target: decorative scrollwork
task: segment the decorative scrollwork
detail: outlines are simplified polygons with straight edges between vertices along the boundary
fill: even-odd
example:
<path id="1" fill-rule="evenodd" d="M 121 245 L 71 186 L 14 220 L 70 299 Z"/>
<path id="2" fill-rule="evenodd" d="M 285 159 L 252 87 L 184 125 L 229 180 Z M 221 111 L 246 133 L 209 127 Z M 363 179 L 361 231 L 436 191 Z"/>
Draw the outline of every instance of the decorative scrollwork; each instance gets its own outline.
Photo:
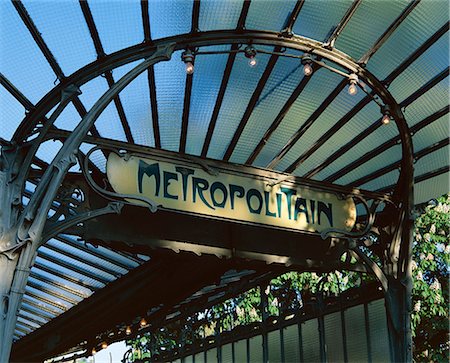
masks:
<path id="1" fill-rule="evenodd" d="M 99 147 L 94 147 L 85 155 L 84 160 L 80 161 L 81 168 L 87 182 L 92 188 L 96 192 L 103 197 L 109 200 L 120 201 L 126 204 L 133 204 L 129 201 L 132 200 L 142 202 L 148 207 L 151 212 L 157 212 L 157 204 L 153 201 L 143 196 L 139 196 L 126 194 L 122 194 L 111 191 L 103 188 L 98 185 L 94 180 L 89 172 L 89 158 L 92 153 L 98 150 L 103 150 Z M 115 153 L 121 157 L 130 157 L 126 155 L 122 154 L 118 151 L 114 149 L 109 149 L 110 151 Z"/>
<path id="2" fill-rule="evenodd" d="M 376 211 L 378 207 L 383 201 L 380 199 L 374 199 L 370 207 L 365 199 L 360 195 L 353 194 L 346 196 L 346 198 L 350 197 L 358 199 L 364 207 L 367 214 L 367 219 L 364 228 L 360 231 L 355 232 L 347 231 L 341 229 L 335 228 L 331 228 L 323 230 L 320 234 L 323 240 L 331 236 L 334 237 L 339 237 L 343 238 L 356 239 L 364 237 L 371 229 L 374 223 Z"/>

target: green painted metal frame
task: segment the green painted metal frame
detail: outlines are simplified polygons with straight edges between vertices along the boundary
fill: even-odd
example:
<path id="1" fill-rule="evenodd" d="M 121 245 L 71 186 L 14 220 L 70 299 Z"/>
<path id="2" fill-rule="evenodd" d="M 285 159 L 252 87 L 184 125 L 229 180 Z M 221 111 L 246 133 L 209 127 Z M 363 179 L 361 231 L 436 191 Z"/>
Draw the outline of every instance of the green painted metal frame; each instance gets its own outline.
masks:
<path id="1" fill-rule="evenodd" d="M 13 141 L 20 146 L 34 133 L 39 131 L 35 128 L 53 107 L 61 102 L 61 92 L 70 89 L 76 89 L 87 82 L 122 65 L 141 59 L 145 60 L 111 88 L 107 92 L 85 116 L 46 171 L 37 189 L 25 211 L 20 217 L 13 236 L 14 252 L 21 251 L 11 290 L 11 297 L 14 302 L 11 308 L 16 310 L 29 273 L 26 267 L 32 262 L 35 251 L 39 243 L 47 212 L 58 188 L 68 169 L 75 161 L 74 154 L 101 112 L 129 82 L 156 62 L 168 58 L 173 51 L 193 47 L 227 44 L 235 45 L 248 43 L 293 49 L 311 53 L 320 58 L 325 59 L 356 74 L 377 94 L 384 104 L 389 105 L 399 133 L 402 144 L 402 156 L 400 177 L 393 196 L 398 208 L 394 222 L 395 230 L 391 243 L 391 258 L 397 261 L 387 273 L 389 284 L 386 292 L 388 312 L 392 337 L 391 342 L 396 351 L 395 358 L 400 361 L 409 361 L 411 356 L 411 347 L 409 321 L 411 283 L 410 266 L 413 194 L 413 156 L 410 132 L 399 106 L 383 84 L 366 69 L 338 50 L 325 47 L 323 43 L 297 36 L 290 35 L 284 36 L 274 32 L 241 30 L 192 33 L 156 40 L 151 44 L 143 43 L 106 56 L 84 67 L 70 76 L 62 79 L 59 85 L 47 94 L 25 118 L 13 137 Z M 22 179 L 15 183 L 12 193 L 5 193 L 3 198 L 16 198 L 18 187 L 22 188 L 28 175 L 23 175 Z M 16 315 L 9 310 L 7 321 L 9 328 L 14 324 Z M 2 349 L 2 357 L 9 356 L 8 349 Z M 45 133 L 50 129 L 43 120 Z M 4 176 L 11 178 L 11 169 Z M 13 334 L 9 331 L 10 337 L 6 336 L 8 342 Z M 29 169 L 30 164 L 21 166 Z"/>

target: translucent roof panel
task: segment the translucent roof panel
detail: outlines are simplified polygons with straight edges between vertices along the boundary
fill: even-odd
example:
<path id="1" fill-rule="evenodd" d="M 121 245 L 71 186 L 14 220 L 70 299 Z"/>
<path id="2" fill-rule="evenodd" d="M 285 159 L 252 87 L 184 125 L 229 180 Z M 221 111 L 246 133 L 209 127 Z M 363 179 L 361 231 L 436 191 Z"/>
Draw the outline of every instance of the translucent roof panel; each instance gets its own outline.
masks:
<path id="1" fill-rule="evenodd" d="M 178 34 L 188 33 L 191 29 L 193 1 L 176 0 L 172 1 L 162 0 L 164 1 L 153 1 L 149 2 L 149 12 L 151 35 L 153 39 L 157 39 L 172 36 Z"/>
<path id="2" fill-rule="evenodd" d="M 322 114 L 295 144 L 289 152 L 284 156 L 276 167 L 277 170 L 284 170 L 290 166 L 303 152 L 307 151 L 314 142 L 319 139 L 322 134 L 335 124 L 351 110 L 364 96 L 361 92 L 354 96 L 350 96 L 345 88 L 326 108 Z M 267 147 L 273 146 L 272 155 L 279 152 L 289 139 L 303 124 L 307 119 L 326 98 L 338 85 L 341 80 L 339 76 L 332 74 L 326 70 L 320 70 L 313 75 L 316 79 L 316 88 L 312 90 L 318 97 L 310 97 L 305 93 L 297 101 L 299 109 L 293 109 L 292 119 L 295 120 L 288 132 L 281 134 L 283 127 L 279 128 L 280 139 L 273 137 Z M 299 112 L 306 112 L 303 110 L 307 110 L 307 115 L 298 118 Z M 271 161 L 266 159 L 265 162 Z"/>
<path id="3" fill-rule="evenodd" d="M 302 66 L 299 60 L 294 58 L 284 58 L 280 57 L 277 62 L 255 107 L 243 132 L 241 139 L 238 143 L 231 159 L 232 162 L 241 163 L 245 163 L 250 154 L 258 144 L 291 95 L 303 78 Z M 289 52 L 293 54 L 299 54 L 301 53 Z"/>
<path id="4" fill-rule="evenodd" d="M 449 100 L 448 96 L 449 88 L 448 76 L 441 81 L 428 91 L 425 93 L 421 94 L 419 98 L 405 109 L 404 112 L 405 117 L 409 125 L 412 126 L 426 117 L 443 108 L 448 106 Z"/>
<path id="5" fill-rule="evenodd" d="M 266 66 L 270 56 L 263 54 L 258 55 L 258 63 L 256 67 L 252 68 L 248 66 L 248 60 L 243 54 L 239 53 L 236 57 L 234 65 L 232 69 L 228 85 L 219 114 L 209 150 L 208 157 L 222 159 L 230 141 L 241 120 L 255 90 L 259 80 L 264 72 Z"/>
<path id="6" fill-rule="evenodd" d="M 1 137 L 7 140 L 11 139 L 15 131 L 20 124 L 25 114 L 25 108 L 4 88 L 0 86 L 0 109 L 5 111 L 4 112 L 8 115 L 7 120 L 0 122 L 0 131 Z"/>
<path id="7" fill-rule="evenodd" d="M 32 103 L 36 103 L 49 91 L 53 88 L 57 77 L 34 41 L 11 2 L 0 1 L 0 30 L 1 36 L 0 67 L 1 73 L 21 91 Z"/>
<path id="8" fill-rule="evenodd" d="M 422 44 L 448 21 L 448 1 L 437 0 L 439 1 L 422 1 L 418 4 L 379 50 L 373 55 L 368 64 L 368 69 L 381 79 L 384 79 L 396 66 L 402 62 L 412 53 L 414 49 Z M 438 59 L 443 57 L 444 59 L 448 57 L 448 53 L 442 52 Z M 433 64 L 428 65 L 433 66 Z"/>
<path id="9" fill-rule="evenodd" d="M 204 0 L 200 3 L 199 26 L 200 31 L 207 31 L 217 29 L 233 29 L 237 27 L 238 22 L 244 2 L 241 0 L 237 0 L 225 2 L 214 0 Z"/>
<path id="10" fill-rule="evenodd" d="M 212 0 L 190 0 L 54 2 L 24 1 L 20 2 L 0 1 L 0 136 L 2 144 L 11 138 L 27 114 L 26 122 L 31 122 L 35 107 L 42 108 L 47 119 L 56 110 L 62 92 L 48 93 L 60 83 L 70 85 L 78 71 L 89 64 L 109 64 L 111 53 L 142 49 L 149 50 L 153 41 L 168 37 L 176 43 L 177 50 L 169 61 L 162 61 L 136 78 L 107 106 L 94 125 L 105 144 L 112 138 L 115 147 L 126 149 L 130 142 L 135 150 L 141 146 L 200 156 L 206 150 L 206 157 L 239 164 L 252 160 L 254 166 L 310 177 L 318 181 L 330 179 L 337 184 L 358 186 L 371 190 L 391 191 L 399 176 L 397 164 L 402 158 L 396 124 L 380 125 L 381 100 L 369 98 L 361 89 L 354 97 L 347 94 L 346 76 L 321 68 L 305 79 L 300 59 L 279 56 L 270 72 L 267 67 L 273 54 L 257 53 L 257 67 L 251 68 L 242 50 L 250 44 L 266 52 L 302 55 L 302 51 L 275 47 L 268 38 L 295 42 L 298 35 L 319 42 L 328 42 L 336 30 L 340 30 L 335 42 L 328 45 L 327 50 L 342 52 L 357 62 L 367 53 L 367 70 L 381 81 L 392 75 L 386 85 L 401 107 L 412 133 L 414 152 L 420 157 L 414 166 L 416 204 L 449 191 L 449 113 L 449 23 L 448 0 L 342 1 Z M 147 261 L 150 257 L 114 251 L 106 245 L 95 247 L 76 236 L 60 235 L 39 248 L 29 279 L 15 334 L 16 339 L 26 335 Z M 144 60 L 140 59 L 102 74 L 94 66 L 88 82 L 74 81 L 82 92 L 61 114 L 54 124 L 52 132 L 64 130 L 71 132 L 111 85 Z M 40 145 L 32 167 L 36 170 L 26 183 L 22 201 L 26 206 L 39 182 L 39 175 L 56 156 L 63 140 L 47 140 Z M 212 55 L 196 54 L 194 75 L 187 76 L 181 54 L 196 39 L 201 40 L 194 52 L 217 52 Z M 105 172 L 107 152 L 95 151 L 90 158 L 101 172 Z M 225 67 L 232 57 L 228 52 L 237 37 L 240 44 L 232 67 Z M 79 150 L 85 154 L 94 147 L 96 137 L 83 140 Z M 216 292 L 211 285 L 198 288 L 198 296 Z M 348 73 L 345 68 L 322 59 L 337 71 Z M 231 40 L 210 41 L 215 33 L 218 38 L 232 34 Z M 278 115 L 291 97 L 293 101 L 277 121 Z M 60 203 L 56 200 L 48 216 L 53 216 Z M 31 142 L 38 134 L 33 132 L 23 137 Z M 219 290 L 232 281 L 223 277 Z M 80 173 L 80 165 L 70 168 L 70 173 Z M 303 82 L 304 87 L 298 95 L 294 93 Z M 288 25 L 293 34 L 282 33 Z M 59 67 L 66 77 L 58 79 Z M 258 31 L 259 41 L 251 38 Z M 356 10 L 346 18 L 356 4 Z M 268 140 L 262 140 L 269 130 Z"/>
<path id="11" fill-rule="evenodd" d="M 339 23 L 349 7 L 351 6 L 352 2 L 351 0 L 345 0 L 341 1 L 328 1 L 325 7 L 323 2 L 319 1 L 305 1 L 295 24 L 292 31 L 296 34 L 320 41 L 326 41 L 333 30 Z"/>
<path id="12" fill-rule="evenodd" d="M 349 55 L 356 60 L 360 59 L 375 43 L 378 39 L 409 4 L 405 1 L 383 1 L 381 7 L 379 1 L 363 0 L 338 38 L 335 44 L 337 48 Z M 360 37 L 362 33 L 365 37 Z"/>
<path id="13" fill-rule="evenodd" d="M 157 97 L 161 143 L 162 148 L 174 151 L 178 151 L 179 147 L 183 109 L 184 104 L 182 95 L 184 95 L 185 90 L 186 74 L 184 65 L 181 61 L 181 52 L 175 52 L 170 61 L 161 62 L 155 65 L 154 69 L 155 73 L 155 78 L 157 85 Z"/>
<path id="14" fill-rule="evenodd" d="M 276 31 L 280 31 L 284 29 L 289 16 L 294 9 L 297 0 L 275 1 L 267 0 L 269 1 L 251 1 L 245 25 L 247 29 L 259 29 Z"/>
<path id="15" fill-rule="evenodd" d="M 215 55 L 205 55 L 196 57 L 195 64 L 195 73 L 193 80 L 187 136 L 187 145 L 186 152 L 190 154 L 200 155 L 206 135 L 223 77 L 228 58 L 227 54 L 217 54 Z M 200 51 L 218 51 L 229 50 L 231 46 L 218 46 L 214 47 L 203 47 Z"/>
<path id="16" fill-rule="evenodd" d="M 89 4 L 96 27 L 98 31 L 103 48 L 106 54 L 108 54 L 141 42 L 144 40 L 144 33 L 141 14 L 140 2 L 136 0 L 128 0 L 126 3 L 118 1 L 90 1 Z"/>
<path id="17" fill-rule="evenodd" d="M 402 102 L 407 97 L 425 84 L 431 79 L 438 75 L 448 67 L 448 57 L 442 55 L 449 53 L 449 38 L 448 33 L 440 38 L 427 52 L 423 54 L 398 77 L 393 81 L 389 88 L 391 94 L 395 97 L 398 102 Z"/>
<path id="18" fill-rule="evenodd" d="M 154 132 L 152 122 L 152 113 L 150 101 L 150 93 L 147 70 L 135 79 L 119 94 L 122 105 L 135 143 L 147 146 L 155 146 Z M 117 69 L 113 72 L 116 82 L 128 71 L 136 66 L 136 62 L 134 62 L 130 65 L 124 66 L 119 69 Z"/>
<path id="19" fill-rule="evenodd" d="M 94 45 L 90 37 L 88 28 L 83 16 L 79 3 L 70 1 L 65 1 L 57 6 L 52 2 L 30 1 L 24 1 L 23 3 L 38 29 L 41 33 L 43 38 L 55 57 L 64 73 L 68 75 L 73 73 L 84 65 L 93 61 L 97 58 L 96 55 Z M 65 41 L 61 42 L 62 37 Z"/>

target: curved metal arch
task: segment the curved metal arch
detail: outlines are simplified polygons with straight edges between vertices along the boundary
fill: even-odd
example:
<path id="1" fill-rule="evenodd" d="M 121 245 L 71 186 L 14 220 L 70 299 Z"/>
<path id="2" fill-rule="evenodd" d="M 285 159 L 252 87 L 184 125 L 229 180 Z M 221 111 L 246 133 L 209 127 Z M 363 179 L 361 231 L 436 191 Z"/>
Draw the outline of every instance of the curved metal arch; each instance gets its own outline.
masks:
<path id="1" fill-rule="evenodd" d="M 403 181 L 405 186 L 412 185 L 412 163 L 413 159 L 412 144 L 409 129 L 398 104 L 383 84 L 369 71 L 343 52 L 335 49 L 330 49 L 323 43 L 296 35 L 289 37 L 284 37 L 281 33 L 264 31 L 219 30 L 192 34 L 185 34 L 156 40 L 151 43 L 144 43 L 129 47 L 92 62 L 74 73 L 50 91 L 39 101 L 34 110 L 26 116 L 14 134 L 13 139 L 20 144 L 37 124 L 54 106 L 60 102 L 62 92 L 69 86 L 74 85 L 78 87 L 106 72 L 118 67 L 149 56 L 159 47 L 174 43 L 174 51 L 183 49 L 188 46 L 196 47 L 216 45 L 249 43 L 263 45 L 278 46 L 311 53 L 328 60 L 358 75 L 370 88 L 374 90 L 384 103 L 390 106 L 392 114 L 397 126 L 402 143 L 403 164 L 399 180 Z M 404 191 L 405 187 L 399 188 Z M 405 199 L 400 196 L 399 200 Z"/>
<path id="2" fill-rule="evenodd" d="M 237 44 L 253 42 L 251 44 L 278 46 L 307 52 L 328 60 L 358 75 L 380 98 L 390 109 L 397 126 L 402 144 L 402 166 L 400 176 L 394 193 L 399 209 L 395 225 L 400 226 L 393 236 L 391 249 L 398 258 L 399 262 L 393 275 L 399 278 L 399 283 L 407 286 L 411 284 L 409 270 L 411 239 L 410 216 L 413 203 L 412 195 L 413 185 L 413 158 L 411 137 L 408 126 L 396 101 L 384 86 L 375 76 L 342 52 L 334 49 L 327 49 L 322 43 L 298 36 L 286 38 L 277 33 L 260 31 L 214 31 L 202 33 L 182 35 L 158 40 L 151 44 L 146 43 L 128 48 L 110 55 L 104 59 L 95 61 L 76 72 L 61 84 L 57 86 L 51 91 L 38 103 L 36 107 L 23 121 L 16 132 L 13 139 L 20 144 L 29 133 L 46 114 L 51 109 L 57 104 L 61 102 L 60 93 L 70 86 L 80 87 L 87 82 L 109 70 L 137 60 L 150 58 L 160 49 L 172 47 L 172 51 L 182 49 L 188 46 L 195 47 L 226 44 Z M 114 87 L 98 100 L 96 104 L 77 128 L 74 137 L 67 140 L 64 146 L 67 152 L 59 154 L 50 167 L 58 170 L 50 170 L 46 175 L 56 174 L 44 182 L 54 191 L 72 161 L 73 149 L 77 147 L 77 143 L 87 133 L 86 124 L 93 123 L 113 97 L 120 92 L 125 87 Z M 31 214 L 25 213 L 22 218 L 33 220 L 34 216 L 33 210 L 36 206 L 32 201 L 38 201 L 42 198 L 45 206 L 52 198 L 52 193 L 44 192 L 45 195 L 37 193 L 29 205 Z M 38 238 L 44 216 L 38 216 L 29 231 L 33 240 Z M 24 265 L 32 259 L 30 248 L 26 248 L 24 252 L 20 257 L 19 266 Z M 25 282 L 25 274 L 17 279 L 14 285 L 20 287 Z M 44 122 L 43 133 L 48 132 Z M 8 323 L 13 323 L 9 318 Z"/>
<path id="3" fill-rule="evenodd" d="M 46 133 L 49 128 L 45 126 L 47 121 L 44 117 L 48 111 L 61 101 L 60 95 L 65 93 L 70 88 L 78 88 L 90 80 L 110 70 L 139 59 L 151 57 L 159 49 L 170 47 L 175 51 L 188 47 L 196 47 L 216 45 L 249 43 L 261 45 L 268 45 L 297 50 L 313 54 L 322 59 L 326 59 L 354 73 L 370 87 L 390 109 L 398 129 L 402 147 L 402 160 L 400 174 L 394 193 L 394 199 L 400 206 L 398 216 L 397 227 L 410 219 L 413 202 L 413 151 L 410 131 L 400 107 L 385 86 L 370 72 L 363 66 L 358 64 L 350 57 L 341 51 L 328 47 L 323 43 L 303 37 L 294 35 L 287 37 L 280 33 L 264 31 L 221 30 L 199 33 L 178 35 L 173 37 L 163 38 L 150 43 L 144 43 L 133 46 L 114 53 L 104 58 L 93 62 L 80 69 L 51 91 L 37 104 L 35 109 L 24 119 L 13 137 L 16 142 L 20 143 L 37 124 L 40 119 L 44 119 L 44 125 L 41 129 L 41 133 Z M 411 253 L 410 236 L 405 236 L 405 230 L 400 229 L 394 235 L 391 248 L 394 254 L 404 263 L 400 263 L 400 276 L 408 270 L 408 257 Z M 30 165 L 24 165 L 25 169 L 29 169 Z M 401 240 L 409 242 L 401 244 Z M 113 95 L 119 94 L 119 89 Z M 35 139 L 41 140 L 41 135 Z M 65 105 L 59 105 L 63 109 Z M 25 184 L 25 180 L 19 182 Z"/>

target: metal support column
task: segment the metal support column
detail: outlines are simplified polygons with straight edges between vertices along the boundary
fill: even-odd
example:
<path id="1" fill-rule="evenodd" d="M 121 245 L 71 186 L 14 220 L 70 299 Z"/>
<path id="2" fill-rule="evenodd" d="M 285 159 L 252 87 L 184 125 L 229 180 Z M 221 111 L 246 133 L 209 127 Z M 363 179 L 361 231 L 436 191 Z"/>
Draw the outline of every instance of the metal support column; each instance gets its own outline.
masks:
<path id="1" fill-rule="evenodd" d="M 71 134 L 47 169 L 24 211 L 19 215 L 13 207 L 21 202 L 20 191 L 24 180 L 13 180 L 20 166 L 16 158 L 4 158 L 4 146 L 2 146 L 2 155 L 0 173 L 0 178 L 6 187 L 0 190 L 1 215 L 0 220 L 0 270 L 1 274 L 0 291 L 2 299 L 0 326 L 0 362 L 7 362 L 9 358 L 18 312 L 31 267 L 35 259 L 37 250 L 42 242 L 42 235 L 50 208 L 60 186 L 67 172 L 76 162 L 76 153 L 85 136 L 103 111 L 114 98 L 119 93 L 138 76 L 152 65 L 160 61 L 170 60 L 176 43 L 171 43 L 161 47 L 157 47 L 151 55 L 125 75 L 108 90 L 94 105 Z"/>

